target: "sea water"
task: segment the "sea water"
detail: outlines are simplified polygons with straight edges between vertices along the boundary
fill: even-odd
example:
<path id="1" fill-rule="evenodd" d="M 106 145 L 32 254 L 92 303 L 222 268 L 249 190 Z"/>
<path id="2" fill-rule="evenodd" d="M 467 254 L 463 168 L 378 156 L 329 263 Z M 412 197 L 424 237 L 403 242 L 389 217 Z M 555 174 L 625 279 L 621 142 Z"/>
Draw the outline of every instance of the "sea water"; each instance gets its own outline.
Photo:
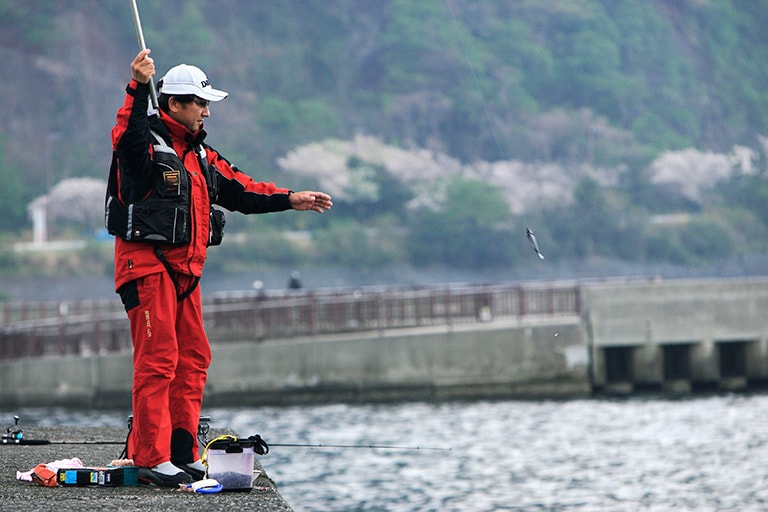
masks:
<path id="1" fill-rule="evenodd" d="M 374 405 L 346 404 L 277 407 L 204 409 L 212 428 L 232 427 L 242 437 L 258 433 L 272 446 L 269 454 L 257 458 L 294 511 L 636 511 L 640 510 L 749 511 L 768 510 L 768 395 L 722 395 L 679 399 L 652 398 L 586 399 L 563 401 L 494 401 L 384 404 Z M 118 426 L 126 424 L 124 411 L 22 410 L 25 424 L 53 425 Z M 10 418 L 19 412 L 1 414 Z"/>

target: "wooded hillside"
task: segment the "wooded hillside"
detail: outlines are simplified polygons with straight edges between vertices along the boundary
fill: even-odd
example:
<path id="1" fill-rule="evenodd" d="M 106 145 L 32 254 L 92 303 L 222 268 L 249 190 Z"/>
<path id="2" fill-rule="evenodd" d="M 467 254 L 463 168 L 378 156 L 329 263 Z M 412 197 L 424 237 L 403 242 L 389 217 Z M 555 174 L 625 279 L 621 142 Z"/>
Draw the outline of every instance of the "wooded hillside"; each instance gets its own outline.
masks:
<path id="1" fill-rule="evenodd" d="M 485 182 L 508 192 L 497 199 L 499 216 L 469 218 L 467 229 L 496 228 L 511 212 L 525 215 L 519 222 L 548 218 L 544 239 L 566 240 L 573 257 L 600 250 L 624 257 L 651 257 L 647 249 L 630 244 L 649 215 L 678 211 L 705 214 L 706 204 L 654 182 L 651 164 L 666 152 L 689 150 L 727 155 L 738 145 L 760 150 L 768 123 L 768 40 L 768 0 L 284 0 L 138 0 L 145 35 L 160 74 L 181 61 L 205 68 L 215 87 L 230 91 L 230 98 L 212 108 L 209 141 L 253 176 L 291 186 L 318 178 L 283 165 L 298 148 L 328 140 L 351 141 L 366 135 L 394 148 L 428 151 L 438 161 L 453 161 L 468 184 L 446 173 L 443 198 L 466 191 Z M 0 56 L 4 64 L 0 84 L 0 180 L 0 231 L 29 230 L 27 203 L 69 177 L 106 177 L 110 156 L 109 133 L 138 48 L 128 0 L 0 0 Z M 354 225 L 407 225 L 414 243 L 431 228 L 430 211 L 414 209 L 409 181 L 420 182 L 417 174 L 392 177 L 387 164 L 363 161 L 358 153 L 344 170 L 386 188 L 388 194 L 347 196 L 330 223 L 345 218 Z M 757 211 L 738 212 L 764 185 L 760 174 L 755 183 L 731 182 L 725 212 L 712 213 L 701 229 L 709 232 L 713 221 L 725 232 L 734 218 L 745 219 L 762 235 L 768 216 Z M 570 189 L 568 201 L 514 204 L 514 189 L 532 188 L 534 198 L 551 182 Z M 702 253 L 675 236 L 670 254 Z M 520 172 L 514 175 L 498 162 L 514 162 Z M 588 215 L 595 222 L 574 226 L 574 219 Z M 472 264 L 500 263 L 486 256 Z M 423 259 L 433 247 L 410 254 Z M 627 247 L 616 249 L 626 236 Z M 483 180 L 494 173 L 502 179 Z"/>

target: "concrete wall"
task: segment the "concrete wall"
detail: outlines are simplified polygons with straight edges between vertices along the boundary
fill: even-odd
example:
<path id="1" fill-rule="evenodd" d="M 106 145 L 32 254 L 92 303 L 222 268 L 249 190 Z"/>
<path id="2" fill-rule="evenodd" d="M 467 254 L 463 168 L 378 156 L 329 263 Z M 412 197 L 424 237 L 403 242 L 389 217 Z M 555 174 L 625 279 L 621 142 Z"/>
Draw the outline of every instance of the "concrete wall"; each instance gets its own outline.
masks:
<path id="1" fill-rule="evenodd" d="M 267 403 L 331 399 L 373 400 L 424 399 L 449 397 L 506 396 L 543 396 L 589 394 L 588 355 L 585 333 L 577 318 L 565 323 L 538 325 L 505 324 L 501 323 L 475 324 L 470 328 L 442 328 L 395 331 L 379 336 L 294 340 L 290 342 L 221 344 L 215 347 L 206 400 L 208 404 Z"/>
<path id="2" fill-rule="evenodd" d="M 762 337 L 768 329 L 768 280 L 761 278 L 688 281 L 684 280 L 602 284 L 593 284 L 583 287 L 583 301 L 591 326 L 592 341 L 596 347 L 607 346 L 649 344 L 662 342 L 669 343 L 687 343 L 700 340 L 752 339 Z"/>
<path id="3" fill-rule="evenodd" d="M 359 336 L 315 338 L 268 342 L 214 343 L 205 401 L 206 406 L 276 404 L 331 400 L 363 400 L 367 401 L 447 398 L 571 396 L 590 393 L 586 334 L 577 318 L 560 322 L 512 323 L 493 322 L 453 328 L 427 328 Z M 58 358 L 15 361 L 0 363 L 1 406 L 66 405 L 89 407 L 130 407 L 131 354 L 85 358 Z"/>
<path id="4" fill-rule="evenodd" d="M 52 357 L 6 361 L 0 363 L 0 406 L 6 407 L 43 406 L 113 407 L 124 407 L 129 411 L 131 406 L 130 396 L 132 377 L 132 354 L 111 354 L 102 356 L 88 357 Z"/>
<path id="5" fill-rule="evenodd" d="M 768 336 L 768 280 L 761 278 L 682 281 L 652 281 L 627 284 L 595 284 L 583 289 L 584 316 L 590 334 L 593 362 L 593 383 L 598 388 L 657 387 L 685 392 L 697 386 L 717 388 L 744 387 L 750 382 L 758 382 L 768 378 L 766 347 Z M 626 366 L 626 372 L 616 368 Z"/>

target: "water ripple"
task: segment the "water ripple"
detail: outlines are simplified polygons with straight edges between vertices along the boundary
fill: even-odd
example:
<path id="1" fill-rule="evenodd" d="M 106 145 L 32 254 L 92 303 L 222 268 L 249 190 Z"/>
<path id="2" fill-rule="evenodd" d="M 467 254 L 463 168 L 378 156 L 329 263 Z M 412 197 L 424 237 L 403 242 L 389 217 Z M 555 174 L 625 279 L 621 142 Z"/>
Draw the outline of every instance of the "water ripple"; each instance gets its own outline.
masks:
<path id="1" fill-rule="evenodd" d="M 728 395 L 675 400 L 643 398 L 613 400 L 456 402 L 377 405 L 332 405 L 205 410 L 213 419 L 211 427 L 231 427 L 242 435 L 261 434 L 269 443 L 358 445 L 363 448 L 275 447 L 259 461 L 278 484 L 281 493 L 296 511 L 595 511 L 759 511 L 768 507 L 765 462 L 768 458 L 768 397 L 760 395 Z M 125 425 L 125 414 L 118 412 L 77 413 L 58 409 L 23 411 L 26 424 Z M 371 449 L 371 445 L 412 446 L 420 449 Z"/>

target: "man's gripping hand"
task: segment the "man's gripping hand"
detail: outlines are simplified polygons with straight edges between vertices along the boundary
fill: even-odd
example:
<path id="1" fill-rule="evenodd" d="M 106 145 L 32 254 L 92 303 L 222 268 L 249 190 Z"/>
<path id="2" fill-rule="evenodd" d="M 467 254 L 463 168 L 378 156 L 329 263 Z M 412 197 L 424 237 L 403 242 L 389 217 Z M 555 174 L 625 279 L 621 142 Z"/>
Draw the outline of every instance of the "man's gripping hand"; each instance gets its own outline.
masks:
<path id="1" fill-rule="evenodd" d="M 150 49 L 146 49 L 139 52 L 134 60 L 131 64 L 132 78 L 140 83 L 148 84 L 155 73 L 155 68 L 154 61 L 150 56 L 149 58 Z"/>

